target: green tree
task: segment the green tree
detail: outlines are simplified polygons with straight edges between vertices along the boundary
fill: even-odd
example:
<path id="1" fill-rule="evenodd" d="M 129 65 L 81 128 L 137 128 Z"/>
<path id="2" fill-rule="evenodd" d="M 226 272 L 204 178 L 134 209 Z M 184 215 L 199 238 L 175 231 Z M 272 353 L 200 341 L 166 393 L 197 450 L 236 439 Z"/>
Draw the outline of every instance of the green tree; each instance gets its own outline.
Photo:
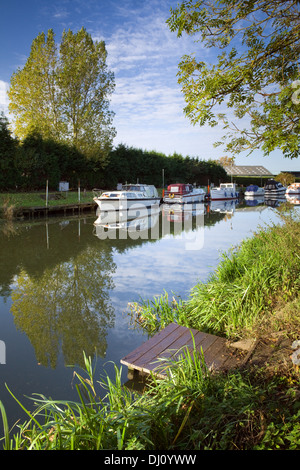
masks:
<path id="1" fill-rule="evenodd" d="M 8 189 L 14 187 L 16 183 L 16 172 L 17 174 L 16 161 L 15 156 L 18 143 L 12 136 L 8 126 L 8 121 L 2 112 L 0 115 L 0 190 Z"/>
<path id="2" fill-rule="evenodd" d="M 179 65 L 179 79 L 186 102 L 185 113 L 193 124 L 214 126 L 219 122 L 223 122 L 226 133 L 224 139 L 216 144 L 227 143 L 226 150 L 235 154 L 248 149 L 250 153 L 257 148 L 261 148 L 265 155 L 279 147 L 286 157 L 293 158 L 299 156 L 299 121 L 300 101 L 297 94 L 300 89 L 299 72 L 300 28 L 299 2 L 295 0 L 250 0 L 246 2 L 242 0 L 221 0 L 217 2 L 200 0 L 184 0 L 176 9 L 172 9 L 168 22 L 170 29 L 180 36 L 184 33 L 195 36 L 202 50 L 202 61 L 194 55 L 185 55 Z M 217 53 L 215 63 L 209 64 L 203 60 L 203 47 Z M 222 111 L 224 104 L 233 111 L 233 118 Z M 246 119 L 246 126 L 237 124 L 237 119 Z"/>
<path id="3" fill-rule="evenodd" d="M 19 69 L 11 76 L 11 82 L 8 94 L 10 100 L 9 105 L 10 112 L 14 117 L 14 130 L 16 135 L 21 139 L 34 132 L 39 132 L 44 138 L 53 137 L 59 139 L 64 134 L 66 127 L 66 123 L 64 123 L 60 104 L 59 91 L 56 85 L 56 76 L 58 65 L 57 49 L 53 30 L 48 30 L 47 38 L 44 33 L 39 34 L 33 41 L 30 54 L 23 69 Z"/>
<path id="4" fill-rule="evenodd" d="M 277 175 L 275 179 L 281 183 L 285 186 L 287 186 L 295 182 L 295 177 L 290 173 L 282 172 L 278 175 Z"/>
<path id="5" fill-rule="evenodd" d="M 13 74 L 8 94 L 10 99 L 9 108 L 15 119 L 14 125 L 16 135 L 22 139 L 33 132 L 37 132 L 44 138 L 51 138 L 61 142 L 67 142 L 103 165 L 115 134 L 112 124 L 113 113 L 109 109 L 109 97 L 114 88 L 114 75 L 107 69 L 106 60 L 107 55 L 104 42 L 93 41 L 90 35 L 83 28 L 75 34 L 71 30 L 63 32 L 59 50 L 55 43 L 54 33 L 52 29 L 48 30 L 47 38 L 43 32 L 33 41 L 29 57 L 24 67 Z"/>

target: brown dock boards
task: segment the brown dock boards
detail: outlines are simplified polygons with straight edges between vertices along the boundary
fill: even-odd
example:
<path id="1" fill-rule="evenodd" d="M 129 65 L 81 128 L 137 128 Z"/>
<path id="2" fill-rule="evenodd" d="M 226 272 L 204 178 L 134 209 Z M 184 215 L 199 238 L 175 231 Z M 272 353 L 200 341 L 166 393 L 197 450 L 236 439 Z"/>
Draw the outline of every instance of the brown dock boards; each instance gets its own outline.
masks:
<path id="1" fill-rule="evenodd" d="M 174 358 L 181 352 L 183 347 L 187 347 L 192 354 L 195 345 L 196 350 L 203 353 L 205 362 L 208 368 L 213 369 L 219 369 L 232 359 L 224 338 L 201 332 L 195 329 L 179 326 L 173 322 L 126 356 L 119 361 L 130 369 L 136 370 L 148 374 L 153 373 L 161 377 L 165 377 L 167 373 L 167 362 L 164 363 L 163 359 Z"/>

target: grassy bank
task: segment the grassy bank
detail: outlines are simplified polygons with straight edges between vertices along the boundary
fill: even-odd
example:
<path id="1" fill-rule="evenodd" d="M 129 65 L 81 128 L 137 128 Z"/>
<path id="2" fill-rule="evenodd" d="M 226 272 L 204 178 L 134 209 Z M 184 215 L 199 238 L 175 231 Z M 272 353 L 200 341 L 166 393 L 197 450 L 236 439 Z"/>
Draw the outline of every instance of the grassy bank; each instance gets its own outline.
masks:
<path id="1" fill-rule="evenodd" d="M 6 217 L 11 214 L 16 210 L 23 208 L 40 207 L 46 207 L 46 192 L 40 192 L 32 192 L 0 193 L 0 213 L 2 217 Z M 75 204 L 88 202 L 92 202 L 94 196 L 92 191 L 82 191 L 80 193 L 80 201 L 79 198 L 78 191 L 58 192 L 49 192 L 48 197 L 48 206 L 53 206 L 69 204 Z"/>
<path id="2" fill-rule="evenodd" d="M 237 247 L 224 254 L 221 261 L 206 283 L 199 283 L 193 288 L 187 301 L 182 301 L 174 298 L 170 301 L 167 294 L 153 300 L 149 300 L 131 304 L 131 312 L 134 323 L 141 325 L 148 330 L 151 334 L 172 321 L 207 332 L 230 338 L 236 338 L 256 335 L 258 330 L 262 328 L 265 322 L 272 322 L 272 313 L 283 304 L 295 298 L 299 292 L 300 284 L 300 226 L 299 217 L 293 214 L 293 209 L 286 208 L 280 213 L 282 224 L 270 226 L 260 230 L 251 238 L 243 242 Z"/>
<path id="3" fill-rule="evenodd" d="M 300 299 L 299 295 L 300 271 L 300 219 L 284 212 L 281 226 L 271 226 L 259 232 L 226 255 L 207 283 L 196 285 L 187 301 L 170 300 L 166 294 L 160 298 L 131 305 L 131 313 L 133 322 L 153 333 L 171 321 L 235 339 L 250 336 L 260 340 L 268 354 L 257 355 L 247 365 L 225 373 L 213 373 L 207 370 L 200 354 L 193 360 L 183 349 L 180 361 L 171 363 L 171 379 L 158 380 L 154 378 L 144 395 L 134 394 L 121 384 L 120 368 L 115 367 L 115 381 L 106 377 L 94 377 L 91 361 L 86 357 L 86 371 L 77 375 L 78 402 L 56 402 L 37 395 L 34 399 L 38 406 L 32 415 L 28 410 L 29 420 L 10 431 L 6 423 L 5 409 L 1 406 L 5 431 L 3 446 L 7 449 L 59 449 L 194 450 L 231 450 L 300 449 L 300 396 L 299 367 L 291 362 L 289 345 L 300 338 Z M 98 397 L 100 387 L 108 393 L 103 401 Z"/>

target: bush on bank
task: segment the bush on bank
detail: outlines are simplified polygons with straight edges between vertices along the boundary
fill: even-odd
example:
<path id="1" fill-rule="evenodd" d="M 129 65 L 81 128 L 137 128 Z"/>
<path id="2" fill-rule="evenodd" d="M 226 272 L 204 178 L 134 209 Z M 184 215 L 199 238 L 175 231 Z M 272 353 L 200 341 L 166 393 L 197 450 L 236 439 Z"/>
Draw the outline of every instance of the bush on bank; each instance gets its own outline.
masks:
<path id="1" fill-rule="evenodd" d="M 95 380 L 91 358 L 85 358 L 86 376 L 75 373 L 79 382 L 76 386 L 79 399 L 77 403 L 53 401 L 41 396 L 34 399 L 38 406 L 34 412 L 27 411 L 29 417 L 28 421 L 9 431 L 5 411 L 1 404 L 5 434 L 2 441 L 5 449 L 49 449 L 178 450 L 260 450 L 272 449 L 291 450 L 300 448 L 300 394 L 299 369 L 289 366 L 283 370 L 279 368 L 253 367 L 215 374 L 208 371 L 200 353 L 193 359 L 184 349 L 178 362 L 170 362 L 171 376 L 168 380 L 153 379 L 146 392 L 141 396 L 121 385 L 121 369 L 115 368 L 115 382 L 106 377 Z M 283 222 L 278 226 L 272 226 L 259 232 L 226 255 L 207 284 L 196 286 L 187 301 L 169 301 L 166 295 L 155 301 L 132 306 L 134 319 L 141 322 L 151 333 L 171 321 L 177 321 L 186 326 L 192 326 L 234 337 L 250 332 L 279 329 L 290 339 L 299 339 L 300 323 L 300 298 L 298 294 L 300 277 L 300 220 L 291 214 L 282 214 Z M 104 399 L 99 399 L 99 387 L 107 391 Z"/>

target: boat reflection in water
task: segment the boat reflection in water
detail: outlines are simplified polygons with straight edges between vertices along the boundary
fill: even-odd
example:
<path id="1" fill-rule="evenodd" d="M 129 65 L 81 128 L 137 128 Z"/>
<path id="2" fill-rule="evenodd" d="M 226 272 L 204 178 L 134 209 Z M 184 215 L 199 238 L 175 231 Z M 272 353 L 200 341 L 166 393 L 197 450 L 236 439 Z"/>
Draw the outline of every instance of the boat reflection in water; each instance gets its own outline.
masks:
<path id="1" fill-rule="evenodd" d="M 133 239 L 141 238 L 143 239 L 154 238 L 158 239 L 159 236 L 157 228 L 158 224 L 160 210 L 158 206 L 154 206 L 149 209 L 137 207 L 138 208 L 133 207 L 124 212 L 120 211 L 98 211 L 97 213 L 98 217 L 94 223 L 95 231 L 95 235 L 100 239 L 126 239 L 128 236 Z"/>
<path id="2" fill-rule="evenodd" d="M 271 197 L 267 197 L 265 196 L 264 200 L 264 204 L 269 207 L 275 208 L 288 201 L 287 200 L 285 196 L 286 195 L 279 195 L 275 196 L 275 195 Z"/>
<path id="3" fill-rule="evenodd" d="M 203 240 L 204 220 L 205 207 L 204 203 L 188 204 L 173 205 L 171 206 L 163 204 L 161 207 L 142 208 L 132 208 L 126 212 L 118 211 L 102 211 L 97 213 L 98 217 L 94 223 L 94 234 L 100 239 L 125 239 L 130 238 L 134 240 L 140 239 L 149 240 L 156 240 L 167 237 L 185 238 L 186 242 L 186 250 L 202 249 L 203 245 Z"/>
<path id="4" fill-rule="evenodd" d="M 253 207 L 262 204 L 264 204 L 264 196 L 245 196 L 244 200 L 245 200 L 246 205 L 249 206 Z"/>
<path id="5" fill-rule="evenodd" d="M 194 217 L 204 216 L 206 208 L 204 203 L 196 203 L 175 204 L 177 203 L 172 204 L 164 203 L 162 207 L 162 213 L 163 217 L 167 218 L 168 221 L 173 222 L 181 222 L 185 221 L 186 222 L 190 220 Z"/>
<path id="6" fill-rule="evenodd" d="M 286 201 L 294 205 L 300 205 L 300 194 L 286 194 Z"/>
<path id="7" fill-rule="evenodd" d="M 225 214 L 233 213 L 236 207 L 239 203 L 239 199 L 231 199 L 227 200 L 214 200 L 210 201 L 209 206 L 209 210 L 215 212 L 224 213 Z"/>

